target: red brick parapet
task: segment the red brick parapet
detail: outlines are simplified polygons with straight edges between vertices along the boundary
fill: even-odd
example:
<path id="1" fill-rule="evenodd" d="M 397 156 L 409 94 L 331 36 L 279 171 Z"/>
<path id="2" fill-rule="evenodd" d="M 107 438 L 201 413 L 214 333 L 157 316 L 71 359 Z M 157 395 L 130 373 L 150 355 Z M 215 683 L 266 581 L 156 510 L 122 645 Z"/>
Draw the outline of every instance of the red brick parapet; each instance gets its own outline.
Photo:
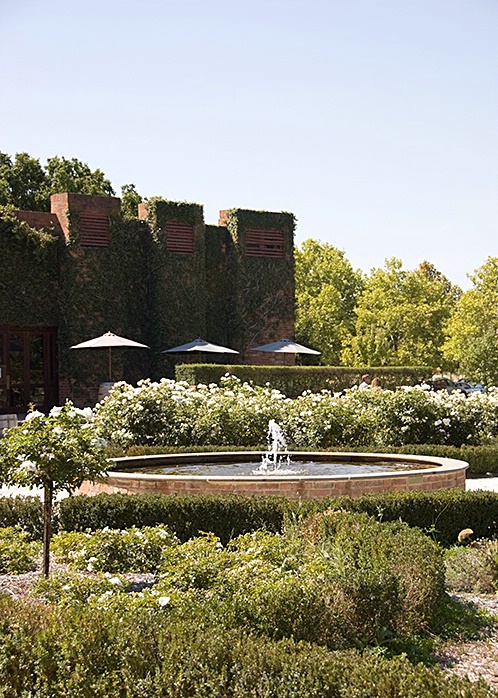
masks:
<path id="1" fill-rule="evenodd" d="M 41 229 L 51 231 L 62 239 L 64 235 L 59 219 L 55 213 L 38 211 L 16 210 L 14 213 L 18 220 L 26 223 L 31 227 L 39 230 Z"/>
<path id="2" fill-rule="evenodd" d="M 55 215 L 58 220 L 66 238 L 69 239 L 70 234 L 69 227 L 69 216 L 71 212 L 82 215 L 99 216 L 112 216 L 119 217 L 121 213 L 121 199 L 109 196 L 91 195 L 71 193 L 52 194 L 50 198 L 51 213 Z"/>

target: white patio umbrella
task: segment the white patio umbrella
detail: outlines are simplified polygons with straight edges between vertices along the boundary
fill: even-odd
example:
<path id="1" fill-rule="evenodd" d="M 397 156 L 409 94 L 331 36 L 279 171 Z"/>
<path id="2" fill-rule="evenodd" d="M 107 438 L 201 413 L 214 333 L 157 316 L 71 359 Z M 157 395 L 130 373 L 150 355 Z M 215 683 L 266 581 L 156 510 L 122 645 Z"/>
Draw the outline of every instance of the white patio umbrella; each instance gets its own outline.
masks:
<path id="1" fill-rule="evenodd" d="M 322 354 L 319 351 L 306 347 L 288 339 L 282 339 L 282 340 L 265 345 L 252 348 L 251 351 L 260 351 L 272 353 L 306 354 L 317 355 Z"/>
<path id="2" fill-rule="evenodd" d="M 122 347 L 149 348 L 147 345 L 116 335 L 110 332 L 108 332 L 103 335 L 80 343 L 76 345 L 71 346 L 71 349 L 88 349 L 93 348 L 97 349 L 108 348 L 109 381 L 112 381 L 112 359 L 111 355 L 112 347 Z"/>
<path id="3" fill-rule="evenodd" d="M 161 353 L 171 353 L 194 352 L 217 353 L 229 353 L 238 354 L 239 352 L 229 348 L 214 344 L 199 338 L 188 343 L 162 351 Z"/>

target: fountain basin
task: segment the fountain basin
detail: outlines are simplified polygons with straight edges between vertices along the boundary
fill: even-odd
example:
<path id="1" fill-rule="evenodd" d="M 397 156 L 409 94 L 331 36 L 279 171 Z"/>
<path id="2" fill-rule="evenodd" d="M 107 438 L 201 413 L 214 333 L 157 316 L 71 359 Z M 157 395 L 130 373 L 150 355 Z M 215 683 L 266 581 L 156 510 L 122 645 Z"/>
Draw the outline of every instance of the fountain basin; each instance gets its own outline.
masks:
<path id="1" fill-rule="evenodd" d="M 312 474 L 282 475 L 276 472 L 268 474 L 234 475 L 185 474 L 179 475 L 138 472 L 130 472 L 138 468 L 161 467 L 200 463 L 209 464 L 250 462 L 261 463 L 262 451 L 242 452 L 190 453 L 132 457 L 112 459 L 115 467 L 93 484 L 85 481 L 77 493 L 91 495 L 103 492 L 112 493 L 199 494 L 279 495 L 294 499 L 305 499 L 331 497 L 346 495 L 355 496 L 370 493 L 381 493 L 393 491 L 430 490 L 445 488 L 465 489 L 467 463 L 453 459 L 397 454 L 326 452 L 290 452 L 292 461 L 308 461 L 354 465 L 368 465 L 383 463 L 396 463 L 400 469 L 383 472 L 351 472 L 347 474 Z"/>

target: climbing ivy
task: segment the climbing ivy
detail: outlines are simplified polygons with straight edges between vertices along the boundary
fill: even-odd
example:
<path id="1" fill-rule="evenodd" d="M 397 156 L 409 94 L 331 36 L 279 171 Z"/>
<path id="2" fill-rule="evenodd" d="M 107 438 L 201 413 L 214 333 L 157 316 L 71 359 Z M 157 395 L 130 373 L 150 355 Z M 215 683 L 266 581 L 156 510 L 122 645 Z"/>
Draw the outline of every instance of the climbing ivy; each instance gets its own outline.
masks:
<path id="1" fill-rule="evenodd" d="M 0 324 L 31 325 L 54 326 L 58 324 L 59 314 L 59 300 L 60 282 L 58 270 L 60 256 L 63 246 L 59 237 L 52 231 L 40 231 L 30 227 L 27 223 L 19 221 L 7 207 L 0 210 Z"/>
<path id="2" fill-rule="evenodd" d="M 160 351 L 205 335 L 206 330 L 205 249 L 203 207 L 195 203 L 177 202 L 156 198 L 152 198 L 147 201 L 147 222 L 150 228 L 151 244 L 149 259 L 150 289 L 150 305 L 154 310 L 154 317 L 150 318 L 149 329 L 150 343 L 159 351 L 152 356 L 152 373 L 157 376 L 171 374 L 175 359 L 159 353 Z M 192 226 L 194 231 L 194 254 L 177 254 L 167 250 L 165 227 L 168 220 L 186 223 Z"/>
<path id="3" fill-rule="evenodd" d="M 61 264 L 61 275 L 64 281 L 61 290 L 61 315 L 59 329 L 61 375 L 72 378 L 74 397 L 79 398 L 81 390 L 85 394 L 85 386 L 94 386 L 108 379 L 107 351 L 71 351 L 70 346 L 108 331 L 147 344 L 148 254 L 150 246 L 150 234 L 146 224 L 139 221 L 125 221 L 118 217 L 111 217 L 109 246 L 105 248 L 90 248 L 69 244 L 66 248 Z M 147 352 L 118 351 L 113 351 L 113 379 L 123 378 L 132 381 L 149 374 L 149 364 Z M 78 241 L 78 216 L 73 214 L 70 218 L 70 240 Z"/>
<path id="4" fill-rule="evenodd" d="M 257 342 L 262 331 L 277 337 L 281 322 L 293 322 L 293 237 L 295 222 L 292 214 L 257 212 L 235 209 L 228 213 L 226 227 L 204 226 L 202 205 L 153 198 L 147 201 L 147 219 L 110 217 L 109 247 L 87 247 L 80 245 L 79 230 L 80 218 L 75 211 L 68 211 L 69 231 L 67 240 L 54 230 L 37 230 L 18 220 L 11 209 L 4 209 L 0 218 L 0 325 L 57 326 L 59 339 L 59 377 L 69 381 L 72 400 L 89 403 L 99 383 L 108 380 L 107 351 L 72 351 L 72 345 L 110 331 L 149 345 L 151 351 L 113 351 L 113 378 L 133 382 L 148 375 L 155 380 L 174 373 L 174 365 L 181 357 L 171 359 L 161 351 L 199 336 L 240 349 Z M 245 231 L 247 227 L 280 229 L 284 232 L 284 259 L 245 256 Z M 194 227 L 194 254 L 178 254 L 168 250 L 165 230 L 167 221 L 185 222 Z"/>
<path id="5" fill-rule="evenodd" d="M 233 209 L 226 212 L 226 224 L 232 243 L 229 249 L 232 256 L 230 267 L 232 275 L 233 302 L 230 320 L 232 347 L 239 349 L 254 345 L 268 337 L 279 339 L 282 327 L 293 327 L 294 319 L 294 269 L 293 242 L 296 220 L 293 214 L 285 212 L 278 213 Z M 247 228 L 278 229 L 283 232 L 284 242 L 284 257 L 280 259 L 245 256 L 245 232 Z"/>

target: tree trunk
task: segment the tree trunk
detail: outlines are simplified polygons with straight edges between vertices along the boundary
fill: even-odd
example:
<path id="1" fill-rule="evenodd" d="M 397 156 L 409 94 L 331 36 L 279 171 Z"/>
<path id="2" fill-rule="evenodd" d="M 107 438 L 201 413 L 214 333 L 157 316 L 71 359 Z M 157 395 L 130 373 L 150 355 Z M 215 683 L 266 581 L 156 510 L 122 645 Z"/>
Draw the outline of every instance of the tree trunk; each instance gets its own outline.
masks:
<path id="1" fill-rule="evenodd" d="M 43 534 L 43 575 L 47 578 L 49 574 L 50 556 L 50 546 L 51 532 L 52 516 L 53 494 L 53 480 L 48 480 L 44 486 L 44 498 L 43 507 L 44 511 Z"/>

